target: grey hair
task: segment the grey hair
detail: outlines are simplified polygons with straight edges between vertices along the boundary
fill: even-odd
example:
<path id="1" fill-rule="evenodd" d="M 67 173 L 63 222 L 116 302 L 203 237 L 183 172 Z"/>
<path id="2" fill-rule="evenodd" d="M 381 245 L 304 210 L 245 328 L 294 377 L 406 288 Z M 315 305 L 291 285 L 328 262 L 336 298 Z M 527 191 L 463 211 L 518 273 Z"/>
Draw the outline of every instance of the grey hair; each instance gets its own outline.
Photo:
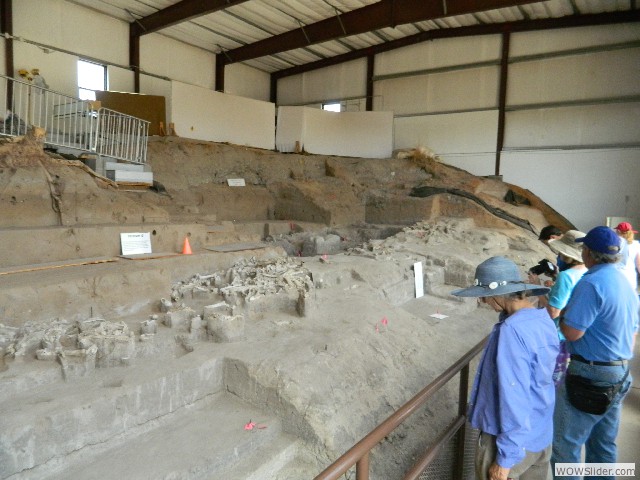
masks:
<path id="1" fill-rule="evenodd" d="M 607 254 L 599 252 L 589 249 L 588 253 L 594 261 L 598 264 L 613 264 L 617 263 L 621 261 L 622 255 L 620 254 Z"/>
<path id="2" fill-rule="evenodd" d="M 515 292 L 508 294 L 504 296 L 505 298 L 513 300 L 517 299 L 518 300 L 522 300 L 527 297 L 528 297 L 530 292 L 526 291 L 518 291 L 520 292 Z"/>

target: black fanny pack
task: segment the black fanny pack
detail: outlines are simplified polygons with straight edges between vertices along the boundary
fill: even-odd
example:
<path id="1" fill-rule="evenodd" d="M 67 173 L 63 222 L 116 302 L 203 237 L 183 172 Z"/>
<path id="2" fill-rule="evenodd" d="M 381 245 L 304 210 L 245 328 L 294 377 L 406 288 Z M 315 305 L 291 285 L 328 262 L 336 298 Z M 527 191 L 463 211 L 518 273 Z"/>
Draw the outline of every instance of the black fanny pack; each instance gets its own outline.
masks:
<path id="1" fill-rule="evenodd" d="M 625 374 L 621 381 L 613 385 L 605 386 L 595 385 L 592 380 L 575 374 L 568 373 L 565 381 L 567 396 L 571 405 L 581 411 L 592 414 L 601 415 L 605 413 L 617 394 L 621 389 L 629 374 L 629 368 Z"/>

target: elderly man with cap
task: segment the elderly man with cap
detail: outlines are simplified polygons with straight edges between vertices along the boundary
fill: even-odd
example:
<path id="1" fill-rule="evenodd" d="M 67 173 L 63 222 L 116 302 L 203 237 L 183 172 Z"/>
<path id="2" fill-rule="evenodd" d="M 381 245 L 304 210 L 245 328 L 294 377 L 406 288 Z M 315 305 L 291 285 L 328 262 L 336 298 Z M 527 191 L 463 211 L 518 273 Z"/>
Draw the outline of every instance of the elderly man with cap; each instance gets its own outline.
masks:
<path id="1" fill-rule="evenodd" d="M 559 387 L 554 415 L 554 435 L 552 464 L 581 462 L 581 447 L 585 445 L 585 463 L 614 463 L 617 459 L 616 438 L 618 431 L 622 402 L 630 386 L 628 359 L 632 358 L 633 345 L 638 326 L 638 298 L 616 264 L 620 258 L 620 239 L 613 230 L 607 227 L 596 227 L 575 241 L 583 244 L 582 257 L 588 271 L 576 285 L 569 301 L 560 319 L 560 327 L 567 340 L 567 348 L 571 356 L 564 387 Z M 606 476 L 599 478 L 615 478 Z"/>
<path id="2" fill-rule="evenodd" d="M 545 480 L 551 477 L 550 461 L 553 423 L 552 416 L 555 392 L 552 376 L 559 348 L 556 327 L 545 309 L 536 309 L 527 297 L 545 295 L 549 288 L 524 283 L 514 262 L 503 257 L 492 257 L 479 265 L 476 270 L 474 286 L 451 292 L 456 296 L 475 297 L 499 313 L 499 321 L 493 328 L 479 364 L 470 400 L 468 415 L 472 426 L 481 431 L 476 454 L 476 475 L 477 479 L 504 480 L 508 479 Z"/>

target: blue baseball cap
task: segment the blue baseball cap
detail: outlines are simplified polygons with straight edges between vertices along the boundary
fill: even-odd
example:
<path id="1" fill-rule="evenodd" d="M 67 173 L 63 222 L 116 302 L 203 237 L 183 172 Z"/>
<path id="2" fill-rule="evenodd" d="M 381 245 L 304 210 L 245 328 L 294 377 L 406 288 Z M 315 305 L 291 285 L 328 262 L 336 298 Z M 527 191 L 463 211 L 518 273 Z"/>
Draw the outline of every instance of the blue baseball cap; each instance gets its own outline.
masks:
<path id="1" fill-rule="evenodd" d="M 589 249 L 600 253 L 614 255 L 620 253 L 621 248 L 620 244 L 621 240 L 614 230 L 605 226 L 599 226 L 590 230 L 584 237 L 576 238 L 574 242 L 582 243 L 588 247 Z"/>

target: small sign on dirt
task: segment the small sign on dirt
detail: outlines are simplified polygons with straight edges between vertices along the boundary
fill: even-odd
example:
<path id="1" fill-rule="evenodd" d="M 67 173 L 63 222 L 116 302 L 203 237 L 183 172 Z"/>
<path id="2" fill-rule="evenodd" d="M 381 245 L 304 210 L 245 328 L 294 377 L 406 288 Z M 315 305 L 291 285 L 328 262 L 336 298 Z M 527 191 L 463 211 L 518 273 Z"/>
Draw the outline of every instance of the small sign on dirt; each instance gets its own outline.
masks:
<path id="1" fill-rule="evenodd" d="M 227 179 L 228 186 L 236 187 L 241 186 L 245 186 L 245 180 L 241 178 L 239 179 Z"/>
<path id="2" fill-rule="evenodd" d="M 121 233 L 121 245 L 122 255 L 148 254 L 152 252 L 149 231 L 144 233 Z"/>

